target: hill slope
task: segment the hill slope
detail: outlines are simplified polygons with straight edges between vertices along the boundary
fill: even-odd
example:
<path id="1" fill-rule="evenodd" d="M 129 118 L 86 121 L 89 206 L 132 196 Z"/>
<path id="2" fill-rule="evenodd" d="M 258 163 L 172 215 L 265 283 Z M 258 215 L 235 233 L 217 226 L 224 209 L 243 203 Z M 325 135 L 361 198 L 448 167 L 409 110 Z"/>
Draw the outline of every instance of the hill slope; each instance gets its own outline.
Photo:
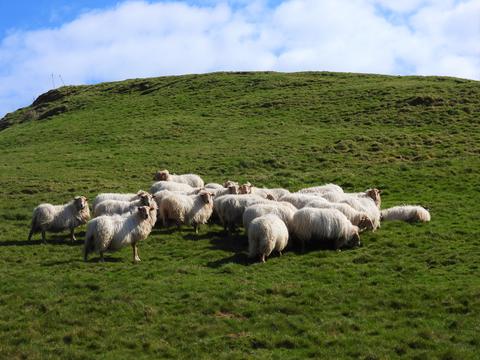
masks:
<path id="1" fill-rule="evenodd" d="M 0 354 L 4 357 L 34 358 L 55 357 L 88 358 L 100 353 L 109 358 L 183 356 L 233 358 L 285 356 L 290 357 L 391 358 L 404 355 L 411 357 L 475 358 L 478 351 L 478 313 L 480 309 L 478 272 L 479 238 L 478 223 L 480 178 L 480 84 L 474 81 L 437 77 L 403 77 L 326 73 L 220 73 L 135 80 L 89 86 L 63 87 L 39 97 L 31 106 L 7 115 L 0 123 L 0 220 L 2 225 L 0 270 L 4 280 L 0 285 Z M 81 262 L 81 239 L 74 245 L 64 241 L 68 234 L 48 235 L 49 245 L 26 241 L 31 211 L 40 202 L 62 203 L 78 193 L 93 198 L 97 192 L 148 189 L 155 169 L 200 173 L 206 181 L 247 180 L 259 185 L 280 186 L 295 190 L 308 185 L 335 182 L 352 192 L 373 186 L 383 189 L 383 207 L 404 203 L 418 203 L 430 208 L 433 220 L 429 225 L 385 223 L 379 231 L 362 235 L 363 248 L 339 253 L 315 250 L 302 255 L 292 251 L 263 265 L 246 266 L 242 235 L 227 240 L 218 226 L 204 228 L 197 239 L 186 226 L 181 232 L 159 228 L 140 246 L 141 266 L 131 266 L 129 248 L 114 254 L 106 264 Z"/>

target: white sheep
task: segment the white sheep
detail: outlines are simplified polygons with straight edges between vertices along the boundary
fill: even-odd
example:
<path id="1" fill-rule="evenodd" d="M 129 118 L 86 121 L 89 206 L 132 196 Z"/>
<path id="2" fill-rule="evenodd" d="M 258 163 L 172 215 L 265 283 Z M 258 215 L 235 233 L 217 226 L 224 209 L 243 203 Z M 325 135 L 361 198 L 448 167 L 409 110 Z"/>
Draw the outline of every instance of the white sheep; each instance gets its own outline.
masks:
<path id="1" fill-rule="evenodd" d="M 43 242 L 46 242 L 45 231 L 58 232 L 66 230 L 70 230 L 70 235 L 71 241 L 75 241 L 74 229 L 86 223 L 90 219 L 90 214 L 87 197 L 81 196 L 76 196 L 73 200 L 66 204 L 62 205 L 54 205 L 47 203 L 41 204 L 34 209 L 32 218 L 31 229 L 28 238 L 29 242 L 31 240 L 34 233 L 41 232 Z"/>
<path id="2" fill-rule="evenodd" d="M 168 170 L 158 170 L 154 176 L 154 180 L 159 181 L 167 181 L 187 184 L 193 187 L 204 187 L 204 182 L 201 177 L 195 174 L 181 174 L 183 175 L 170 174 Z"/>
<path id="3" fill-rule="evenodd" d="M 304 193 L 291 193 L 280 197 L 279 201 L 285 201 L 290 203 L 294 205 L 298 209 L 302 208 L 308 203 L 314 200 L 323 201 L 327 202 L 327 200 L 323 199 L 319 194 L 311 193 L 306 194 Z"/>
<path id="4" fill-rule="evenodd" d="M 153 184 L 150 189 L 150 193 L 154 194 L 155 193 L 163 190 L 178 191 L 186 193 L 194 193 L 198 192 L 202 188 L 195 188 L 191 186 L 188 184 L 175 182 L 165 181 L 158 181 Z"/>
<path id="5" fill-rule="evenodd" d="M 373 225 L 372 232 L 381 227 L 380 226 L 380 211 L 375 202 L 372 198 L 360 196 L 361 197 L 353 196 L 348 196 L 338 202 L 341 203 L 347 204 L 353 208 L 358 211 L 364 212 L 367 214 Z"/>
<path id="6" fill-rule="evenodd" d="M 223 185 L 216 183 L 207 183 L 204 187 L 209 190 L 214 189 L 223 189 L 224 187 Z"/>
<path id="7" fill-rule="evenodd" d="M 104 262 L 104 253 L 116 251 L 127 245 L 131 245 L 133 252 L 133 262 L 135 263 L 140 261 L 137 244 L 140 241 L 148 237 L 156 221 L 156 206 L 149 207 L 145 206 L 141 206 L 134 212 L 126 216 L 115 215 L 111 216 L 106 215 L 95 218 L 88 222 L 83 252 L 84 252 L 84 261 L 87 261 L 89 253 L 95 252 L 100 254 L 100 260 Z"/>
<path id="8" fill-rule="evenodd" d="M 164 196 L 160 204 L 159 213 L 164 225 L 166 225 L 168 220 L 172 220 L 176 222 L 178 226 L 181 224 L 187 224 L 192 225 L 197 233 L 200 225 L 207 223 L 212 214 L 213 206 L 212 193 L 206 191 L 202 191 L 195 195 L 185 195 L 177 193 L 171 193 Z"/>
<path id="9" fill-rule="evenodd" d="M 272 214 L 268 214 L 263 216 L 255 218 L 251 223 L 248 229 L 249 252 L 248 257 L 253 258 L 259 256 L 262 262 L 265 262 L 265 258 L 271 254 L 273 250 L 277 251 L 281 256 L 281 253 L 287 245 L 289 236 L 288 230 L 285 224 L 277 215 Z"/>
<path id="10" fill-rule="evenodd" d="M 140 190 L 135 194 L 133 193 L 102 193 L 97 195 L 94 200 L 92 206 L 92 210 L 95 211 L 96 206 L 101 202 L 105 201 L 106 200 L 111 200 L 132 201 L 137 200 L 143 195 L 148 194 L 146 191 Z"/>
<path id="11" fill-rule="evenodd" d="M 285 224 L 290 234 L 293 234 L 293 216 L 297 209 L 291 203 L 285 202 L 272 202 L 266 203 L 261 203 L 255 204 L 246 208 L 243 214 L 243 226 L 246 232 L 248 233 L 249 226 L 254 219 L 267 214 L 274 214 L 278 216 Z"/>
<path id="12" fill-rule="evenodd" d="M 138 200 L 129 201 L 115 200 L 106 200 L 99 203 L 96 207 L 94 211 L 94 218 L 102 215 L 113 215 L 117 214 L 120 215 L 126 213 L 131 212 L 140 206 L 150 206 L 153 201 L 153 196 L 145 192 L 140 195 Z"/>
<path id="13" fill-rule="evenodd" d="M 214 199 L 214 209 L 218 216 L 221 223 L 224 226 L 225 230 L 229 229 L 232 233 L 236 226 L 241 226 L 242 224 L 243 214 L 246 208 L 257 203 L 270 202 L 270 201 L 259 196 L 247 194 L 249 195 L 225 195 Z"/>
<path id="14" fill-rule="evenodd" d="M 248 182 L 244 184 L 242 184 L 239 188 L 239 194 L 249 194 L 259 196 L 266 199 L 272 200 L 276 200 L 272 194 L 270 193 L 269 189 L 263 188 L 258 188 L 251 185 L 252 184 Z"/>
<path id="15" fill-rule="evenodd" d="M 420 206 L 414 205 L 404 205 L 402 206 L 397 206 L 383 210 L 381 212 L 381 220 L 390 221 L 397 220 L 409 222 L 428 222 L 432 219 L 428 210 Z"/>
<path id="16" fill-rule="evenodd" d="M 306 188 L 299 190 L 298 193 L 319 193 L 321 194 L 329 192 L 335 192 L 344 193 L 343 189 L 339 186 L 335 184 L 326 184 L 324 185 Z"/>
<path id="17" fill-rule="evenodd" d="M 320 195 L 324 198 L 331 202 L 340 202 L 348 198 L 368 198 L 373 200 L 379 210 L 381 203 L 381 190 L 374 188 L 373 189 L 369 189 L 363 192 L 351 193 L 342 193 L 334 191 L 326 192 Z"/>
<path id="18" fill-rule="evenodd" d="M 359 228 L 351 223 L 343 213 L 335 209 L 321 209 L 305 207 L 299 210 L 294 214 L 293 221 L 296 237 L 300 240 L 303 251 L 305 242 L 312 241 L 317 241 L 324 244 L 333 241 L 333 248 L 338 249 L 348 247 L 360 246 Z"/>
<path id="19" fill-rule="evenodd" d="M 348 219 L 352 224 L 358 226 L 360 230 L 373 230 L 374 226 L 373 223 L 366 212 L 362 211 L 358 211 L 351 206 L 345 203 L 339 203 L 325 202 L 324 199 L 319 200 L 315 199 L 308 203 L 307 203 L 305 207 L 320 208 L 331 208 L 336 209 L 343 213 Z"/>
<path id="20" fill-rule="evenodd" d="M 224 183 L 223 187 L 227 188 L 228 187 L 232 185 L 240 186 L 239 185 L 239 183 L 231 180 L 226 180 Z"/>
<path id="21" fill-rule="evenodd" d="M 232 184 L 225 188 L 223 187 L 219 189 L 208 189 L 213 195 L 214 197 L 218 197 L 229 194 L 239 194 L 239 186 L 234 184 Z"/>

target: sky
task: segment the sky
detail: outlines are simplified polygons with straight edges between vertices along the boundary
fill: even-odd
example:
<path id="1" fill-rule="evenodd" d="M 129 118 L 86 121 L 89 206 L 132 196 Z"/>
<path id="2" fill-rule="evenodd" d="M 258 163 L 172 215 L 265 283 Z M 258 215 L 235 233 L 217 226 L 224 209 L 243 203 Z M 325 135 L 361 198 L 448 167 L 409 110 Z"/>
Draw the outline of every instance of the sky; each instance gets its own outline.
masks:
<path id="1" fill-rule="evenodd" d="M 396 75 L 441 75 L 480 80 L 480 0 L 191 0 L 187 1 L 107 0 L 26 0 L 6 1 L 0 0 L 0 116 L 30 104 L 40 94 L 61 85 L 90 84 L 134 78 L 222 71 L 330 71 L 372 73 Z"/>

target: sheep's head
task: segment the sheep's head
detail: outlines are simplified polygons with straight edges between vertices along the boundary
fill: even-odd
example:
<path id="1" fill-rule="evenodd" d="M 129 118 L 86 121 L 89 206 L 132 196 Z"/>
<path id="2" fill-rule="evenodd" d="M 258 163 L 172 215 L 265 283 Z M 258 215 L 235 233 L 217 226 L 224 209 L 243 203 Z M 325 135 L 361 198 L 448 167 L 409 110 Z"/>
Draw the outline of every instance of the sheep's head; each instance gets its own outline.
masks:
<path id="1" fill-rule="evenodd" d="M 374 200 L 375 204 L 380 208 L 381 202 L 381 197 L 380 195 L 382 191 L 378 189 L 374 188 L 373 189 L 369 189 L 366 191 L 366 195 Z"/>
<path id="2" fill-rule="evenodd" d="M 205 191 L 201 191 L 199 194 L 202 198 L 203 201 L 207 204 L 212 203 L 213 201 L 213 193 Z"/>
<path id="3" fill-rule="evenodd" d="M 154 180 L 159 181 L 167 181 L 169 173 L 169 171 L 167 170 L 161 170 L 157 171 L 155 175 L 154 176 Z"/>
<path id="4" fill-rule="evenodd" d="M 78 211 L 80 211 L 87 207 L 88 207 L 88 199 L 84 196 L 76 196 L 74 199 L 74 204 Z"/>
<path id="5" fill-rule="evenodd" d="M 238 185 L 234 184 L 232 184 L 227 187 L 229 191 L 229 194 L 237 194 L 239 193 L 239 189 Z"/>
<path id="6" fill-rule="evenodd" d="M 367 230 L 373 230 L 374 226 L 372 221 L 367 215 L 363 215 L 358 225 L 359 229 L 362 230 L 366 229 Z"/>
<path id="7" fill-rule="evenodd" d="M 251 194 L 252 190 L 252 186 L 251 183 L 247 182 L 248 183 L 242 184 L 239 188 L 239 193 L 242 194 Z"/>
<path id="8" fill-rule="evenodd" d="M 149 206 L 153 199 L 152 195 L 146 192 L 142 193 L 144 194 L 139 195 L 140 199 L 140 201 L 141 205 L 145 206 Z"/>
<path id="9" fill-rule="evenodd" d="M 359 232 L 359 228 L 355 226 L 354 225 L 354 230 L 352 235 L 346 245 L 351 248 L 355 247 L 359 247 L 362 246 L 360 239 Z"/>
<path id="10" fill-rule="evenodd" d="M 230 180 L 226 180 L 228 181 L 225 181 L 223 186 L 226 188 L 228 188 L 232 185 L 234 185 L 238 186 L 238 183 L 235 182 Z"/>
<path id="11" fill-rule="evenodd" d="M 146 206 L 141 206 L 136 209 L 138 209 L 138 213 L 141 219 L 148 219 L 149 215 L 150 207 Z"/>

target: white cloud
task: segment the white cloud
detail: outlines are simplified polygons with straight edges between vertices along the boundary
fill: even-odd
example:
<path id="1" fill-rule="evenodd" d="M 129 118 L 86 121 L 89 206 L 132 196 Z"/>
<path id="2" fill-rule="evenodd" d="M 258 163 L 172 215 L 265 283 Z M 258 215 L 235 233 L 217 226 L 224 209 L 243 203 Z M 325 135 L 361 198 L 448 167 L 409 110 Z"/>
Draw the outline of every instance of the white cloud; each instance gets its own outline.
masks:
<path id="1" fill-rule="evenodd" d="M 211 0 L 208 5 L 189 5 L 183 2 L 124 2 L 114 8 L 86 13 L 58 28 L 12 32 L 0 42 L 0 115 L 30 103 L 34 97 L 52 87 L 50 74 L 61 74 L 67 84 L 80 84 L 129 78 L 229 70 L 273 70 L 286 71 L 321 70 L 397 74 L 446 75 L 480 79 L 480 0 L 457 1 L 449 0 L 285 0 L 279 5 L 270 8 L 267 0 L 237 0 L 223 1 Z M 390 22 L 392 12 L 402 18 L 401 22 Z"/>

